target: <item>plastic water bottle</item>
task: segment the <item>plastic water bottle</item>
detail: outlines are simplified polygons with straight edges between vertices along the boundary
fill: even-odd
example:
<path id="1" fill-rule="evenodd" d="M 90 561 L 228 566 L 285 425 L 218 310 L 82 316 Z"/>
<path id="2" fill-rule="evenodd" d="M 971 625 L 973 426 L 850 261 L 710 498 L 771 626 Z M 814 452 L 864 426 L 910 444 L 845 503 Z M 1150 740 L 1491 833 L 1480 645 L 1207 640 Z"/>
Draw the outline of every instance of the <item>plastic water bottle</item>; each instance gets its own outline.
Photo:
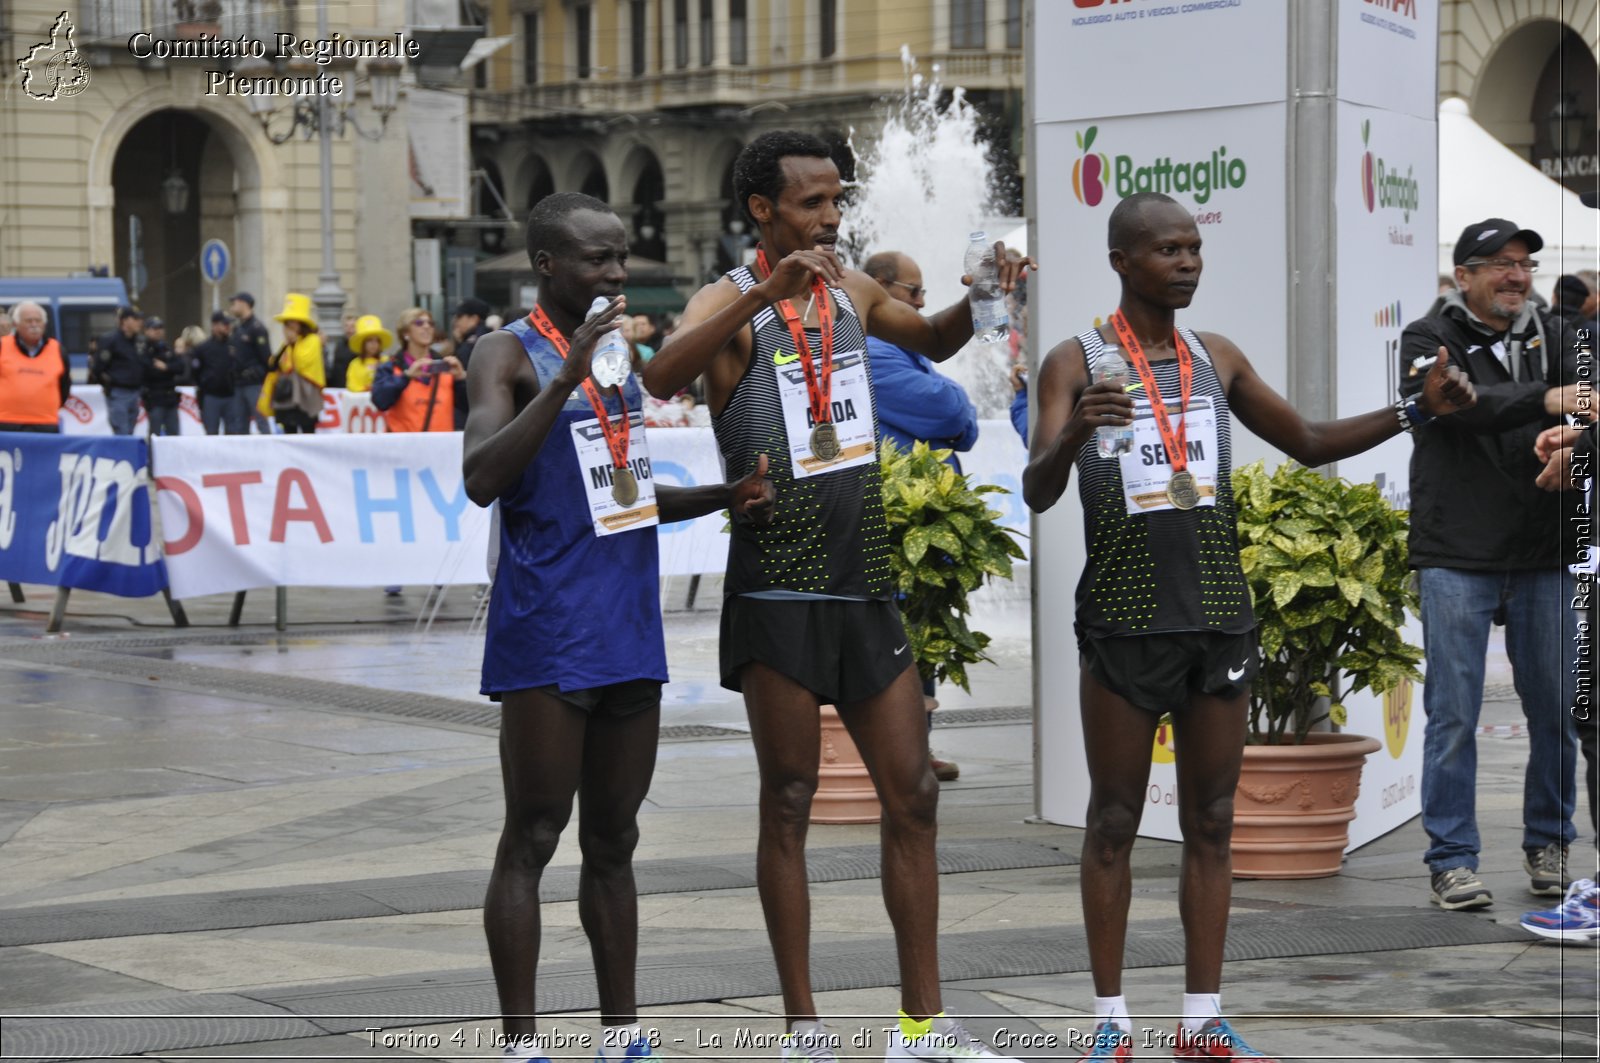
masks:
<path id="1" fill-rule="evenodd" d="M 1129 378 L 1128 367 L 1118 346 L 1108 345 L 1102 348 L 1093 365 L 1091 377 L 1093 384 L 1108 380 L 1125 389 Z M 1134 440 L 1133 426 L 1103 425 L 1096 428 L 1097 448 L 1101 457 L 1112 458 L 1132 451 Z"/>
<path id="2" fill-rule="evenodd" d="M 970 241 L 964 257 L 964 271 L 971 279 L 968 295 L 973 325 L 974 338 L 981 343 L 995 343 L 1006 339 L 1009 331 L 1009 315 L 999 285 L 999 274 L 993 247 L 984 231 L 970 233 Z"/>
<path id="3" fill-rule="evenodd" d="M 600 387 L 616 387 L 622 385 L 627 379 L 631 370 L 631 354 L 626 340 L 622 337 L 620 328 L 614 327 L 597 340 L 591 359 L 591 374 Z M 586 317 L 586 321 L 606 310 L 612 300 L 602 296 L 594 300 Z"/>

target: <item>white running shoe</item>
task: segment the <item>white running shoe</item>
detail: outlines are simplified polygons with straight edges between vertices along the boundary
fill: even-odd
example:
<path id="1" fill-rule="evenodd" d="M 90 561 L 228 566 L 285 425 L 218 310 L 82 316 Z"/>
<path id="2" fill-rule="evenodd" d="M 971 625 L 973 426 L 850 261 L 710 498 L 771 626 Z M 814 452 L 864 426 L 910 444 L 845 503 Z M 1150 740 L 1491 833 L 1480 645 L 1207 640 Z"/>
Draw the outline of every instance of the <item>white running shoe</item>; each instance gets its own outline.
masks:
<path id="1" fill-rule="evenodd" d="M 987 1060 L 996 1063 L 1023 1063 L 1017 1059 L 1000 1055 L 968 1031 L 958 1019 L 942 1015 L 932 1018 L 932 1030 L 927 1034 L 913 1038 L 906 1035 L 899 1024 L 890 1029 L 885 1061 L 921 1060 L 930 1063 L 958 1063 L 969 1060 Z"/>

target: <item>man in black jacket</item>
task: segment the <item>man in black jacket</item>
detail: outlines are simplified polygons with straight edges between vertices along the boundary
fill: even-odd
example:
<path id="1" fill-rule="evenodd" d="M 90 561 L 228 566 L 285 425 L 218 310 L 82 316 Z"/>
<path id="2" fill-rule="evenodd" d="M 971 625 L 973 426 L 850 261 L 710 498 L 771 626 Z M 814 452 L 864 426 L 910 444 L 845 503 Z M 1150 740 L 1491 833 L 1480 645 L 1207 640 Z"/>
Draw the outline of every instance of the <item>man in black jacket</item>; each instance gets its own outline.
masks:
<path id="1" fill-rule="evenodd" d="M 144 315 L 135 308 L 126 305 L 118 311 L 119 328 L 99 339 L 92 368 L 95 380 L 104 388 L 109 421 L 114 435 L 132 435 L 138 420 L 141 394 L 148 357 L 143 333 Z"/>
<path id="2" fill-rule="evenodd" d="M 230 336 L 231 319 L 222 310 L 212 313 L 210 338 L 198 345 L 193 353 L 196 382 L 200 401 L 202 422 L 208 435 L 214 435 L 225 428 L 226 434 L 248 434 L 249 423 L 248 412 L 236 399 L 238 383 L 238 365 Z"/>
<path id="3" fill-rule="evenodd" d="M 1576 634 L 1572 575 L 1564 566 L 1562 496 L 1539 490 L 1535 439 L 1587 400 L 1578 387 L 1576 339 L 1565 326 L 1534 308 L 1528 300 L 1543 238 L 1504 219 L 1489 219 L 1466 228 L 1453 250 L 1457 291 L 1447 294 L 1441 312 L 1407 326 L 1400 349 L 1401 399 L 1416 398 L 1428 367 L 1442 350 L 1469 375 L 1477 391 L 1477 406 L 1436 422 L 1412 416 L 1410 564 L 1418 571 L 1428 680 L 1424 687 L 1426 723 L 1421 794 L 1433 902 L 1448 910 L 1487 907 L 1493 898 L 1477 875 L 1480 841 L 1475 816 L 1476 730 L 1482 702 L 1485 658 L 1491 622 L 1501 621 L 1529 733 L 1522 845 L 1533 894 L 1561 896 L 1567 885 L 1566 851 L 1574 832 L 1575 772 L 1567 652 Z"/>
<path id="4" fill-rule="evenodd" d="M 271 421 L 257 409 L 260 392 L 271 362 L 272 352 L 267 329 L 254 314 L 255 299 L 250 293 L 241 291 L 230 299 L 229 313 L 235 320 L 232 336 L 236 362 L 239 368 L 234 402 L 247 421 L 253 419 L 260 434 L 272 434 Z"/>

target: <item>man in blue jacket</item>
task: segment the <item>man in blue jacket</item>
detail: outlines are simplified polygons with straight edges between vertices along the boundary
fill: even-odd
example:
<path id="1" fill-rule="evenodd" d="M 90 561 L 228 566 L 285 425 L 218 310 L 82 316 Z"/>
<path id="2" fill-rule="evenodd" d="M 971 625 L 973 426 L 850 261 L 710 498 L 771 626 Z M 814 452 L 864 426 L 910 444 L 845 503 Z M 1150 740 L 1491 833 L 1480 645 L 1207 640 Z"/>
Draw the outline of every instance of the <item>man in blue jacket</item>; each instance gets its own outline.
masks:
<path id="1" fill-rule="evenodd" d="M 961 385 L 937 372 L 927 357 L 869 335 L 867 345 L 882 437 L 893 440 L 899 449 L 908 450 L 919 440 L 933 448 L 964 452 L 972 450 L 979 432 L 975 408 Z M 890 297 L 921 311 L 926 301 L 920 266 L 908 256 L 896 251 L 875 253 L 866 262 L 862 270 L 885 288 Z M 939 781 L 951 781 L 959 777 L 959 765 L 929 754 L 934 772 Z M 924 695 L 931 699 L 934 693 L 933 682 L 924 682 Z M 947 461 L 960 473 L 960 462 L 953 453 Z"/>
<path id="2" fill-rule="evenodd" d="M 893 440 L 900 449 L 909 450 L 916 441 L 925 441 L 933 448 L 969 452 L 979 436 L 976 410 L 961 385 L 935 371 L 929 358 L 871 336 L 867 343 L 882 435 Z M 890 250 L 871 255 L 862 270 L 884 287 L 890 296 L 921 311 L 925 303 L 921 269 L 910 257 Z M 952 455 L 951 464 L 960 472 L 960 462 Z"/>

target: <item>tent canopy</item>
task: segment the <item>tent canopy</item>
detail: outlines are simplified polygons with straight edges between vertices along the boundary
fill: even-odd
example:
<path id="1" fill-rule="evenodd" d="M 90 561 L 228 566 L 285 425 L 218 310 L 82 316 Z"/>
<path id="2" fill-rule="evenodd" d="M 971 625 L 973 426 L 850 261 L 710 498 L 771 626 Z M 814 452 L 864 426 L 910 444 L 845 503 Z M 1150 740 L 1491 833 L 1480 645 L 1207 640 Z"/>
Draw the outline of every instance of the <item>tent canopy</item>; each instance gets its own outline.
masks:
<path id="1" fill-rule="evenodd" d="M 1539 290 L 1548 293 L 1559 274 L 1600 268 L 1600 211 L 1585 207 L 1578 196 L 1517 155 L 1471 118 L 1464 100 L 1453 98 L 1442 101 L 1439 110 L 1439 207 L 1440 273 L 1449 274 L 1453 271 L 1452 252 L 1457 239 L 1467 226 L 1491 217 L 1505 218 L 1540 234 L 1546 244 L 1537 256 L 1544 265 L 1537 277 Z"/>

